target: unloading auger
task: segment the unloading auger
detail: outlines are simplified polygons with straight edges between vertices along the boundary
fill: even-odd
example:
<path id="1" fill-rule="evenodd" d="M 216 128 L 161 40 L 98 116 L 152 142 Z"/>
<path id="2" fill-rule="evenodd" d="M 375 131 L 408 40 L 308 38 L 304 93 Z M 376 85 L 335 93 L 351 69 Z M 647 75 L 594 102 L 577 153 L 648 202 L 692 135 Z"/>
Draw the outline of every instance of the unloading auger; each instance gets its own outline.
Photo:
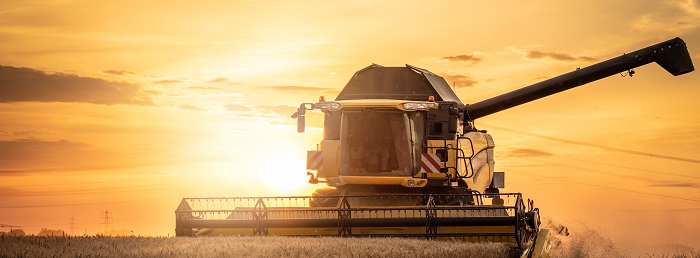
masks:
<path id="1" fill-rule="evenodd" d="M 404 67 L 386 67 L 374 64 L 356 72 L 334 101 L 326 101 L 322 96 L 317 103 L 303 103 L 292 117 L 298 119 L 298 132 L 304 132 L 306 111 L 315 110 L 324 112 L 324 134 L 318 150 L 307 152 L 307 166 L 310 184 L 325 183 L 329 188 L 319 190 L 311 196 L 281 197 L 204 198 L 183 198 L 176 212 L 176 236 L 213 235 L 280 235 L 303 236 L 401 237 L 460 240 L 475 242 L 501 242 L 509 244 L 520 257 L 546 257 L 549 252 L 549 230 L 540 228 L 539 209 L 519 193 L 500 193 L 499 188 L 504 188 L 504 172 L 494 172 L 493 150 L 495 146 L 492 136 L 475 127 L 473 120 L 516 106 L 619 73 L 634 74 L 633 68 L 655 62 L 675 76 L 695 70 L 683 39 L 675 38 L 473 104 L 464 105 L 443 78 L 427 70 L 408 65 Z"/>

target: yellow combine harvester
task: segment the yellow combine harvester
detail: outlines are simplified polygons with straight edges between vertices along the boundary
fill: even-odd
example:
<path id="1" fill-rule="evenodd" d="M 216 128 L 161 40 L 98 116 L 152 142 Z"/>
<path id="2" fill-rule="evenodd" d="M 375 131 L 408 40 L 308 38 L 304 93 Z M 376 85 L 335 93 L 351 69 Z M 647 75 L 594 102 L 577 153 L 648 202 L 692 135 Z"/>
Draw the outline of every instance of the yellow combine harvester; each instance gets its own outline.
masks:
<path id="1" fill-rule="evenodd" d="M 384 237 L 414 237 L 430 239 L 451 239 L 475 242 L 502 242 L 511 245 L 514 255 L 525 257 L 547 257 L 549 252 L 549 230 L 540 228 L 539 210 L 519 193 L 500 193 L 499 188 L 504 188 L 504 172 L 494 172 L 494 142 L 491 135 L 474 127 L 474 120 L 512 107 L 622 72 L 632 75 L 636 67 L 655 62 L 675 76 L 693 71 L 694 67 L 685 44 L 680 38 L 676 38 L 495 97 L 469 105 L 463 104 L 443 78 L 426 70 L 408 65 L 404 67 L 385 67 L 374 64 L 356 72 L 334 101 L 326 101 L 322 96 L 317 103 L 303 103 L 292 117 L 298 119 L 298 132 L 304 132 L 306 111 L 315 110 L 324 112 L 324 135 L 318 150 L 308 152 L 307 169 L 311 184 L 325 183 L 330 187 L 318 191 L 311 196 L 281 197 L 204 198 L 183 198 L 176 212 L 176 236 L 213 235 L 266 235 Z"/>

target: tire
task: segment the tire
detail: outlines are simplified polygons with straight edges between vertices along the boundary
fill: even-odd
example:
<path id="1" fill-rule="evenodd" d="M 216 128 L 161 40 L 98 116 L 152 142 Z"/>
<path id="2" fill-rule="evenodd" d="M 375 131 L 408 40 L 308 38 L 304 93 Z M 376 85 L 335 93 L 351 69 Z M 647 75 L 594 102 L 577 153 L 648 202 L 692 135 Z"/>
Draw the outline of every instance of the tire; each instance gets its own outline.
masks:
<path id="1" fill-rule="evenodd" d="M 321 189 L 317 189 L 312 195 L 310 202 L 310 207 L 337 207 L 338 203 L 340 199 L 338 196 L 340 192 L 335 188 L 323 188 Z"/>

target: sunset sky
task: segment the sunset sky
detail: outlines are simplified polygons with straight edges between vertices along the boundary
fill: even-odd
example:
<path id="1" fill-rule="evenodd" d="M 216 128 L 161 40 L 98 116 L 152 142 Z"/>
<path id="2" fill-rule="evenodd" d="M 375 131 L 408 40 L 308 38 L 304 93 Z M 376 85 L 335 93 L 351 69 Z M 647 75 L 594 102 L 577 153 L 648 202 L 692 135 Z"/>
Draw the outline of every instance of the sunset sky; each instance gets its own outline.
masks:
<path id="1" fill-rule="evenodd" d="M 322 135 L 321 115 L 307 117 L 307 132 L 299 135 L 290 116 L 301 102 L 313 102 L 321 95 L 333 100 L 354 72 L 373 63 L 389 66 L 414 65 L 444 76 L 464 103 L 472 103 L 679 36 L 685 40 L 696 67 L 700 66 L 700 0 L 584 1 L 299 1 L 0 1 L 0 224 L 18 225 L 29 233 L 37 233 L 42 227 L 69 230 L 69 218 L 75 217 L 74 233 L 98 234 L 100 212 L 110 210 L 115 221 L 111 228 L 132 230 L 139 235 L 174 235 L 174 210 L 182 197 L 204 197 L 311 194 L 317 186 L 308 185 L 305 173 L 305 150 L 314 150 Z M 496 142 L 496 171 L 506 171 L 506 192 L 520 192 L 535 201 L 543 216 L 578 228 L 590 227 L 617 241 L 628 243 L 679 244 L 700 248 L 700 71 L 674 78 L 656 64 L 637 68 L 634 77 L 615 76 L 477 120 L 478 128 L 489 130 Z"/>

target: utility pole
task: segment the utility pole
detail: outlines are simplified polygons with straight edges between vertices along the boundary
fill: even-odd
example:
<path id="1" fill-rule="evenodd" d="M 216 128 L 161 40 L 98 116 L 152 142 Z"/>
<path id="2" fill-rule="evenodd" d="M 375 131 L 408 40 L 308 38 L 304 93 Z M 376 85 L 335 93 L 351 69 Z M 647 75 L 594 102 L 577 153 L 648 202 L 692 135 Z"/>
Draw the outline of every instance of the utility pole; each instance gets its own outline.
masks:
<path id="1" fill-rule="evenodd" d="M 70 235 L 74 235 L 75 223 L 76 225 L 75 220 L 73 214 L 69 220 Z"/>
<path id="2" fill-rule="evenodd" d="M 108 231 L 110 223 L 111 224 L 113 224 L 113 218 L 109 216 L 112 212 L 107 211 L 109 210 L 105 210 L 105 211 L 101 213 L 100 220 L 100 225 L 104 226 L 104 229 L 103 234 L 106 234 Z"/>

